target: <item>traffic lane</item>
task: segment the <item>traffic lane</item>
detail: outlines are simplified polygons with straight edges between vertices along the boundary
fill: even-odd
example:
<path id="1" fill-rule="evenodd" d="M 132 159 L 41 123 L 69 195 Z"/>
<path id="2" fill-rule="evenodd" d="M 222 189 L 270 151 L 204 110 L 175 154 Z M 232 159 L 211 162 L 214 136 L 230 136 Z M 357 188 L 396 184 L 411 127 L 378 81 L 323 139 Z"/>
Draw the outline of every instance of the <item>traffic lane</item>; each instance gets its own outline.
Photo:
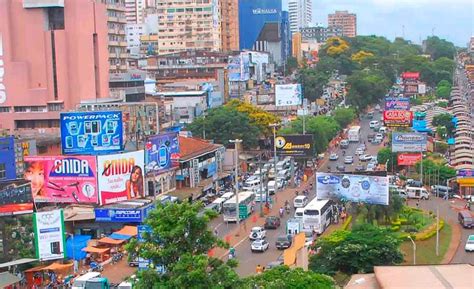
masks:
<path id="1" fill-rule="evenodd" d="M 453 259 L 450 263 L 468 263 L 474 265 L 474 253 L 472 252 L 466 252 L 465 249 L 466 242 L 469 235 L 474 235 L 474 230 L 472 229 L 467 229 L 463 228 L 460 224 L 456 224 L 456 225 L 461 227 L 461 238 L 459 246 Z"/>

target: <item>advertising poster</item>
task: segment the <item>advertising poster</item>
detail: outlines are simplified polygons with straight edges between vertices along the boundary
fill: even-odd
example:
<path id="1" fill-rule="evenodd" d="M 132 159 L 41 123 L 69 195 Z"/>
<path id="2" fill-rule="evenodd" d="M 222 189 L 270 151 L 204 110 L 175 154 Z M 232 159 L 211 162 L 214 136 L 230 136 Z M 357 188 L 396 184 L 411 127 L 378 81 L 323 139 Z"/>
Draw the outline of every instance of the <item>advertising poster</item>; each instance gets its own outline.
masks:
<path id="1" fill-rule="evenodd" d="M 405 98 L 399 97 L 401 98 L 392 97 L 388 97 L 386 98 L 385 99 L 385 110 L 409 110 L 410 108 L 410 100 L 409 98 Z"/>
<path id="2" fill-rule="evenodd" d="M 111 153 L 121 151 L 123 147 L 123 124 L 121 111 L 90 111 L 86 112 L 69 112 L 60 114 L 61 138 L 62 154 L 77 154 L 94 155 Z"/>
<path id="3" fill-rule="evenodd" d="M 403 132 L 392 132 L 392 152 L 418 152 L 427 150 L 427 135 L 422 133 L 412 132 L 407 133 Z"/>
<path id="4" fill-rule="evenodd" d="M 301 84 L 286 84 L 282 85 L 276 85 L 275 92 L 275 102 L 276 106 L 288 106 L 301 105 L 302 103 L 302 89 Z"/>
<path id="5" fill-rule="evenodd" d="M 389 199 L 389 184 L 388 177 L 384 176 L 375 176 L 329 173 L 318 173 L 316 175 L 317 181 L 316 185 L 317 197 L 319 199 L 342 199 L 353 202 L 362 202 L 372 204 L 388 205 Z"/>
<path id="6" fill-rule="evenodd" d="M 98 183 L 100 199 L 100 204 L 102 205 L 114 203 L 127 200 L 145 197 L 144 180 L 144 150 L 138 151 L 119 154 L 98 156 Z"/>
<path id="7" fill-rule="evenodd" d="M 275 140 L 276 144 L 277 155 L 281 156 L 304 157 L 314 157 L 313 144 L 313 135 L 309 134 L 305 135 L 287 135 L 277 136 Z"/>
<path id="8" fill-rule="evenodd" d="M 228 67 L 228 71 L 229 81 L 233 82 L 240 81 L 248 81 L 250 77 L 249 67 L 250 63 L 250 58 L 248 54 L 249 53 L 241 53 L 241 54 L 234 56 L 229 56 Z"/>
<path id="9" fill-rule="evenodd" d="M 383 114 L 384 122 L 387 127 L 410 127 L 413 119 L 413 113 L 412 111 L 400 110 L 385 110 Z"/>
<path id="10" fill-rule="evenodd" d="M 145 171 L 147 175 L 156 175 L 162 172 L 171 168 L 173 159 L 178 159 L 180 150 L 179 147 L 179 142 L 178 133 L 174 132 L 166 133 L 148 137 L 145 147 Z"/>
<path id="11" fill-rule="evenodd" d="M 464 169 L 466 170 L 458 170 L 457 173 L 457 177 L 463 178 L 466 177 L 474 177 L 474 170 L 470 170 Z"/>
<path id="12" fill-rule="evenodd" d="M 65 243 L 66 235 L 64 224 L 63 210 L 55 210 L 51 211 L 33 213 L 33 220 L 35 240 L 36 256 L 40 261 L 62 259 L 66 257 Z"/>
<path id="13" fill-rule="evenodd" d="M 15 180 L 11 181 L 0 182 L 0 216 L 25 214 L 33 212 L 33 201 L 31 188 L 31 184 L 29 181 L 21 180 Z"/>
<path id="14" fill-rule="evenodd" d="M 35 202 L 77 203 L 98 203 L 97 178 L 97 171 L 96 158 L 93 156 L 29 156 L 24 159 L 25 166 L 24 179 L 31 182 L 32 195 Z"/>
<path id="15" fill-rule="evenodd" d="M 13 135 L 8 137 L 0 137 L 0 164 L 4 164 L 4 176 L 2 176 L 2 180 L 12 180 L 17 178 L 16 170 L 15 147 L 14 139 Z"/>
<path id="16" fill-rule="evenodd" d="M 397 155 L 397 162 L 399 166 L 411 166 L 415 165 L 419 160 L 420 162 L 422 158 L 421 154 L 417 154 L 404 153 Z"/>

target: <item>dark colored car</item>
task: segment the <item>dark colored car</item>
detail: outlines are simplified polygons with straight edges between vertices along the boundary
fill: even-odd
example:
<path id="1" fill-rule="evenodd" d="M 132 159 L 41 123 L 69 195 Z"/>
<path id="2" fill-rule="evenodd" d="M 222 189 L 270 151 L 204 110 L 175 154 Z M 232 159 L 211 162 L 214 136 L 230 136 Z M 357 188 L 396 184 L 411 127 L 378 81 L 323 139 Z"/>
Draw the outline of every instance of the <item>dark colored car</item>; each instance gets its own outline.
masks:
<path id="1" fill-rule="evenodd" d="M 369 134 L 368 134 L 367 139 L 370 143 L 375 137 L 375 134 Z"/>
<path id="2" fill-rule="evenodd" d="M 361 171 L 365 171 L 365 167 L 362 165 L 357 165 L 355 169 L 356 171 L 360 172 Z"/>
<path id="3" fill-rule="evenodd" d="M 265 219 L 264 229 L 277 229 L 281 224 L 280 218 L 276 216 L 270 216 Z"/>
<path id="4" fill-rule="evenodd" d="M 292 244 L 292 236 L 290 235 L 282 235 L 277 238 L 276 244 L 276 248 L 281 250 L 289 248 Z"/>
<path id="5" fill-rule="evenodd" d="M 337 165 L 336 168 L 338 171 L 344 172 L 345 170 L 345 166 L 343 165 Z"/>

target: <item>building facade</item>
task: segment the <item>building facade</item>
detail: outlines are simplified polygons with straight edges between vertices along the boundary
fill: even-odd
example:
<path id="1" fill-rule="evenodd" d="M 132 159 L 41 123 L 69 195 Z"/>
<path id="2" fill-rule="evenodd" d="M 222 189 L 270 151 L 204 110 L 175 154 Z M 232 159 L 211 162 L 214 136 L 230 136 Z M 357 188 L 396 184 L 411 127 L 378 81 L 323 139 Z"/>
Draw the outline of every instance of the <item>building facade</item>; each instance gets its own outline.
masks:
<path id="1" fill-rule="evenodd" d="M 239 0 L 220 0 L 221 26 L 221 37 L 222 41 L 221 46 L 222 51 L 239 51 L 239 18 L 238 14 Z"/>
<path id="2" fill-rule="evenodd" d="M 128 49 L 129 56 L 134 57 L 139 57 L 140 53 L 140 37 L 145 36 L 149 33 L 147 33 L 146 25 L 144 24 L 127 24 L 126 27 L 127 51 Z"/>
<path id="3" fill-rule="evenodd" d="M 299 32 L 301 28 L 304 28 L 310 26 L 312 22 L 312 0 L 290 0 L 288 4 L 289 8 L 289 15 L 290 27 L 291 33 Z"/>
<path id="4" fill-rule="evenodd" d="M 329 14 L 328 17 L 328 28 L 337 27 L 341 27 L 343 32 L 343 36 L 348 37 L 353 37 L 357 36 L 357 18 L 356 14 L 352 13 L 350 13 L 347 11 L 337 11 L 333 14 Z"/>
<path id="5" fill-rule="evenodd" d="M 343 36 L 343 32 L 342 27 L 336 26 L 328 28 L 320 26 L 315 26 L 317 27 L 311 27 L 301 28 L 300 31 L 301 32 L 303 41 L 315 41 L 318 43 L 322 43 L 326 42 L 328 38 L 335 37 L 341 37 Z"/>
<path id="6" fill-rule="evenodd" d="M 126 22 L 129 24 L 139 24 L 143 23 L 144 19 L 145 10 L 147 6 L 147 4 L 145 0 L 125 0 L 125 4 L 126 12 L 125 11 L 126 17 Z"/>
<path id="7" fill-rule="evenodd" d="M 65 0 L 63 5 L 58 4 L 54 6 L 49 5 L 29 7 L 26 2 L 13 0 L 2 0 L 0 7 L 0 128 L 8 130 L 21 129 L 32 129 L 43 132 L 49 128 L 59 128 L 59 112 L 72 109 L 83 99 L 107 97 L 108 93 L 108 63 L 107 38 L 108 34 L 106 5 L 96 2 L 82 2 L 71 0 Z"/>
<path id="8" fill-rule="evenodd" d="M 127 50 L 127 43 L 125 31 L 126 19 L 126 9 L 124 0 L 100 0 L 107 4 L 107 17 L 108 35 L 109 39 L 108 44 L 110 73 L 117 73 L 126 72 L 127 68 L 127 59 L 128 55 Z"/>
<path id="9" fill-rule="evenodd" d="M 219 5 L 217 0 L 176 0 L 172 2 L 159 1 L 157 4 L 159 45 L 159 54 L 164 54 L 188 50 L 195 50 L 202 49 L 216 51 L 221 49 L 221 28 L 220 20 Z"/>

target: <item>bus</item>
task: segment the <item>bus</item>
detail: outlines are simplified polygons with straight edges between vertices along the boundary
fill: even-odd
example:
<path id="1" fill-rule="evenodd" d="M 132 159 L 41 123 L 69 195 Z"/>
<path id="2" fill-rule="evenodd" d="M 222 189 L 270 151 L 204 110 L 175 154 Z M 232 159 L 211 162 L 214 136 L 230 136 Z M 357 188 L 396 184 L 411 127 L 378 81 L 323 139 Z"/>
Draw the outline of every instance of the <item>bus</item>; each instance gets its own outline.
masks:
<path id="1" fill-rule="evenodd" d="M 255 193 L 251 191 L 244 191 L 239 193 L 238 198 L 239 196 L 239 220 L 245 219 L 253 212 L 254 208 Z M 226 201 L 223 206 L 223 218 L 225 222 L 237 222 L 236 211 L 236 196 L 233 197 Z"/>
<path id="2" fill-rule="evenodd" d="M 313 231 L 321 235 L 330 224 L 332 217 L 332 210 L 333 204 L 331 200 L 320 200 L 314 199 L 305 206 L 303 214 L 303 231 Z"/>
<path id="3" fill-rule="evenodd" d="M 361 127 L 359 126 L 353 126 L 349 129 L 348 134 L 348 138 L 349 142 L 359 142 L 360 140 L 360 133 Z"/>

